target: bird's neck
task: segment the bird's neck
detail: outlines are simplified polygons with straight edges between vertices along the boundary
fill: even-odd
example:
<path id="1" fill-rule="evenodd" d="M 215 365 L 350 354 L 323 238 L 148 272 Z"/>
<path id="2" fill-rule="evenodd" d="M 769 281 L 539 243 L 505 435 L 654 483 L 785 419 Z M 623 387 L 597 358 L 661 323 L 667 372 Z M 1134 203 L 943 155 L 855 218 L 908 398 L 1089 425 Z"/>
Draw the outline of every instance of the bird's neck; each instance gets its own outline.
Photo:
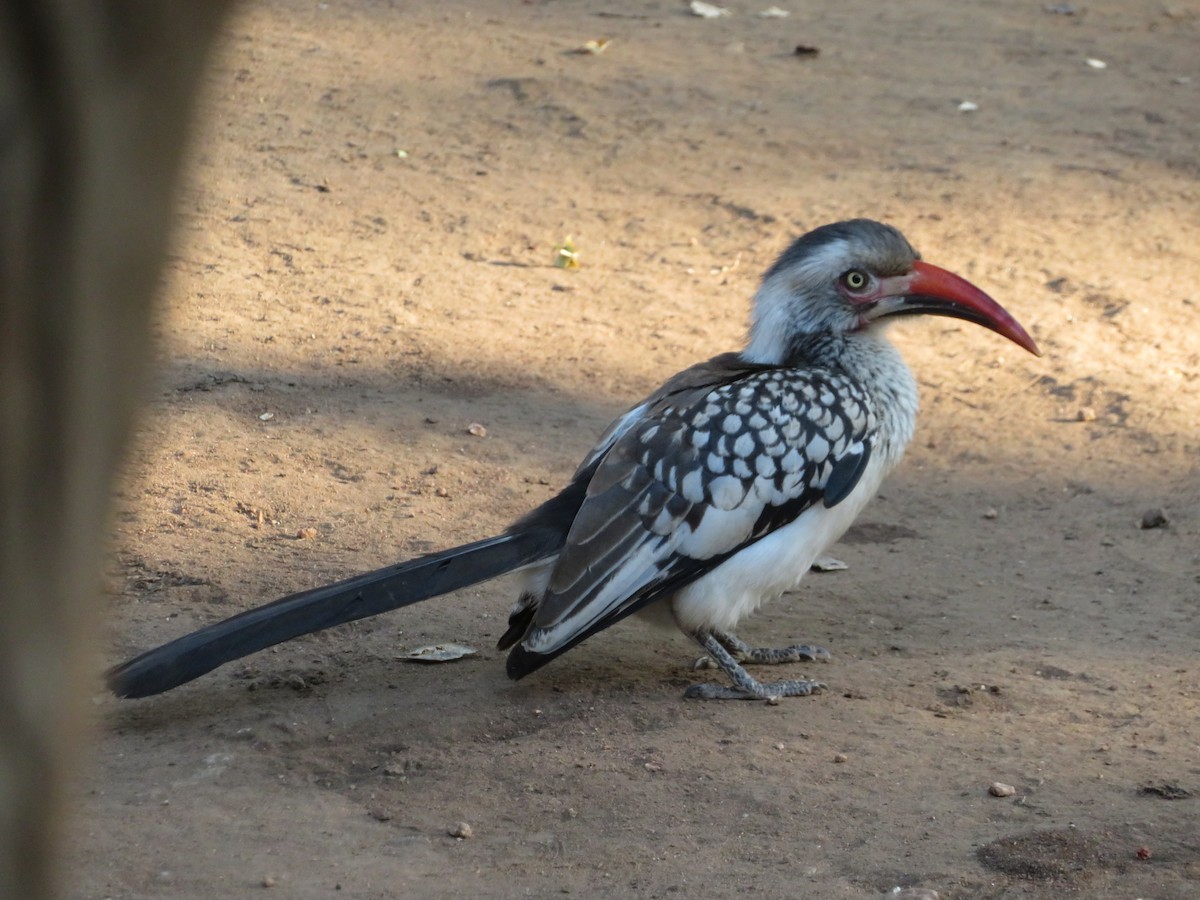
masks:
<path id="1" fill-rule="evenodd" d="M 914 432 L 919 398 L 915 379 L 898 351 L 886 336 L 884 323 L 875 323 L 871 328 L 849 333 L 820 332 L 792 335 L 776 344 L 776 358 L 768 360 L 752 357 L 753 341 L 743 354 L 749 361 L 782 367 L 810 370 L 825 369 L 851 378 L 872 398 L 875 414 L 880 426 L 881 450 L 892 464 L 898 461 Z"/>

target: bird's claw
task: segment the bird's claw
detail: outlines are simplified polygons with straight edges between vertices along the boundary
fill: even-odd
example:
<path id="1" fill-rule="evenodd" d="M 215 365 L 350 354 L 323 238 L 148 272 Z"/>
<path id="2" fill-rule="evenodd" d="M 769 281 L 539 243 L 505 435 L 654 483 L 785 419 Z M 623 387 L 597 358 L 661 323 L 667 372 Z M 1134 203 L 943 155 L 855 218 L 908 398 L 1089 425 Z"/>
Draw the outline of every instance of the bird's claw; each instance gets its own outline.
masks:
<path id="1" fill-rule="evenodd" d="M 823 647 L 812 645 L 802 645 L 790 649 L 794 650 L 800 657 L 803 661 L 828 661 L 832 659 L 832 653 Z"/>

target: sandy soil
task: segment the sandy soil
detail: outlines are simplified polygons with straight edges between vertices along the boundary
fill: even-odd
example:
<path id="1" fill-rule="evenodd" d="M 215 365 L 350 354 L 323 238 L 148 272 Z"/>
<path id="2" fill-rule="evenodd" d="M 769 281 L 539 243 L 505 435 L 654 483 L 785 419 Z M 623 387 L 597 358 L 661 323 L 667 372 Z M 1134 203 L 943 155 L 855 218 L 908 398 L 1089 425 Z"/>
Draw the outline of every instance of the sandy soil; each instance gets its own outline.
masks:
<path id="1" fill-rule="evenodd" d="M 848 563 L 746 623 L 748 640 L 813 640 L 835 654 L 816 670 L 829 692 L 776 705 L 683 702 L 695 650 L 684 640 L 621 624 L 519 685 L 506 680 L 495 644 L 513 596 L 504 582 L 294 642 L 147 702 L 97 697 L 100 743 L 82 781 L 69 878 L 73 898 L 216 898 L 271 888 L 280 897 L 736 896 L 875 897 L 905 887 L 909 897 L 1200 897 L 1200 331 L 1200 7 L 1194 1 L 1077 3 L 1073 16 L 1046 11 L 1041 2 L 789 2 L 790 19 L 759 18 L 767 3 L 729 3 L 732 16 L 704 21 L 676 2 L 249 2 L 232 22 L 211 71 L 162 311 L 159 374 L 120 493 L 111 570 L 111 632 L 101 666 L 278 595 L 490 534 L 558 488 L 610 418 L 685 364 L 739 346 L 756 277 L 795 234 L 819 223 L 863 214 L 898 224 L 929 260 L 974 279 L 1030 327 L 1047 355 L 1036 360 L 986 331 L 946 320 L 910 322 L 896 332 L 923 388 L 924 417 L 907 461 L 835 553 Z M 449 639 L 482 648 L 478 658 L 430 668 L 395 661 L 406 648 Z M 582 254 L 577 272 L 552 267 L 553 247 L 570 235 Z M 599 57 L 571 51 L 601 37 L 612 41 Z M 1007 799 L 988 796 L 994 780 L 1017 788 Z M 1140 527 L 1155 507 L 1169 524 Z"/>

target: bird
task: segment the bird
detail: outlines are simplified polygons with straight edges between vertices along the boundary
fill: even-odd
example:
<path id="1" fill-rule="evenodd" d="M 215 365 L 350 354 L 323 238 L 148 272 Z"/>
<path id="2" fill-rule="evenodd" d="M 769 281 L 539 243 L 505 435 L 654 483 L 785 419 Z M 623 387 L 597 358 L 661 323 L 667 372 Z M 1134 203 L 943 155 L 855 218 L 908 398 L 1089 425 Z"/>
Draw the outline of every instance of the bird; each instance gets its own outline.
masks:
<path id="1" fill-rule="evenodd" d="M 738 623 L 757 608 L 796 588 L 815 560 L 845 532 L 900 460 L 914 433 L 918 407 L 917 382 L 886 333 L 896 319 L 919 314 L 950 317 L 981 325 L 1040 357 L 1036 343 L 1012 315 L 971 282 L 921 259 L 899 229 L 867 218 L 820 225 L 793 241 L 765 272 L 755 293 L 745 347 L 687 368 L 613 421 L 560 492 L 516 521 L 501 534 L 285 597 L 183 636 L 107 671 L 107 685 L 120 698 L 146 697 L 176 687 L 236 659 L 295 637 L 412 604 L 516 571 L 525 579 L 497 649 L 507 650 L 507 675 L 520 680 L 587 639 L 635 613 L 656 623 L 676 626 L 700 645 L 703 665 L 723 671 L 729 683 L 698 683 L 685 690 L 685 698 L 767 700 L 817 693 L 826 685 L 806 677 L 760 682 L 745 667 L 827 659 L 828 650 L 804 643 L 773 649 L 750 646 L 735 635 Z"/>

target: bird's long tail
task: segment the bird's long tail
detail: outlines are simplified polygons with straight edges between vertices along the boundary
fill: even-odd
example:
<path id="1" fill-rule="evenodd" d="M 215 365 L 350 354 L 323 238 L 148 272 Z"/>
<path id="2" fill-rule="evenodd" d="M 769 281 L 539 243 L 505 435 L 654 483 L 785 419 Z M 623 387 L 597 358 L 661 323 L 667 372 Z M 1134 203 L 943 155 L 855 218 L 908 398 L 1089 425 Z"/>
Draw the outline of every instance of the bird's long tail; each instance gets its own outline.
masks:
<path id="1" fill-rule="evenodd" d="M 221 665 L 292 638 L 429 599 L 550 558 L 562 548 L 562 534 L 550 528 L 525 528 L 374 571 L 323 587 L 296 593 L 214 624 L 160 646 L 108 671 L 107 685 L 118 697 L 139 698 L 163 692 L 199 677 Z"/>

